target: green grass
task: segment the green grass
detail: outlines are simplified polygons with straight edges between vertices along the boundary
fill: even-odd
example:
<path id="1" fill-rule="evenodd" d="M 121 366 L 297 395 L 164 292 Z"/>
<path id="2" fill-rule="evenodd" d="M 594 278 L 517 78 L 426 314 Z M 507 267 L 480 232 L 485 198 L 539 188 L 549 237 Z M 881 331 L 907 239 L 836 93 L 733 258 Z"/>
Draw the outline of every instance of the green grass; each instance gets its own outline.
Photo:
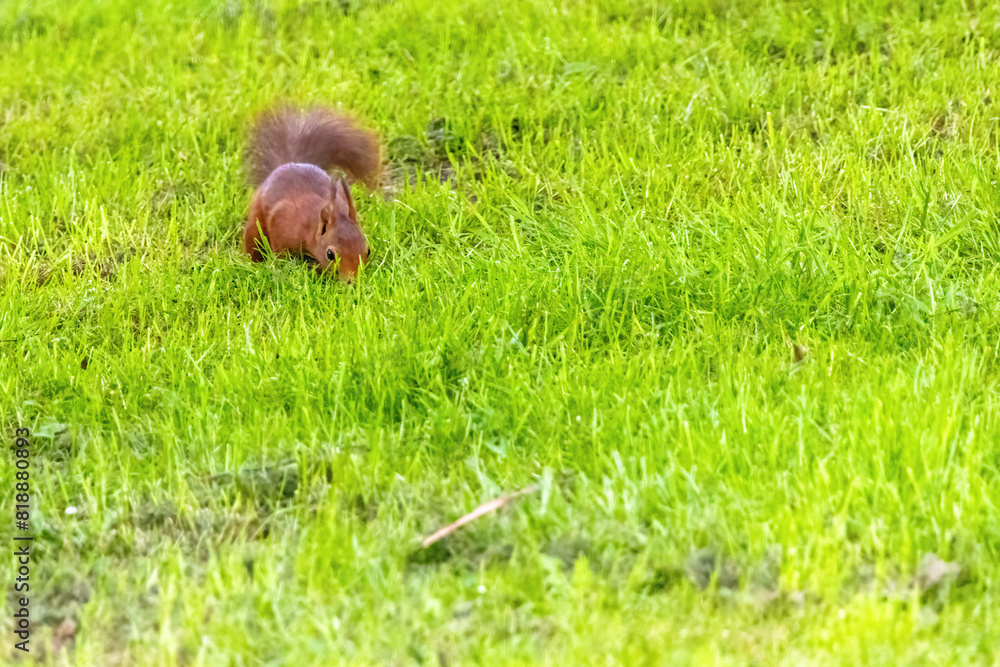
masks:
<path id="1" fill-rule="evenodd" d="M 995 664 L 1000 650 L 1000 192 L 1000 10 L 979 0 L 756 2 L 388 0 L 381 2 L 64 2 L 12 0 L 0 5 L 0 409 L 7 452 L 17 426 L 32 428 L 33 655 L 66 617 L 79 623 L 74 644 L 42 661 L 74 665 L 569 664 Z M 308 266 L 278 259 L 254 266 L 240 253 L 241 224 L 250 195 L 240 172 L 245 129 L 254 113 L 278 99 L 337 104 L 379 130 L 391 160 L 390 198 L 355 193 L 374 259 L 353 287 L 317 279 Z M 424 551 L 420 539 L 486 500 L 536 483 L 540 490 Z M 0 544 L 13 545 L 13 455 L 1 457 Z M 921 588 L 926 553 L 958 564 L 962 573 Z M 0 661 L 13 660 L 13 592 L 4 597 Z M 0 558 L 0 579 L 10 592 L 16 562 Z"/>

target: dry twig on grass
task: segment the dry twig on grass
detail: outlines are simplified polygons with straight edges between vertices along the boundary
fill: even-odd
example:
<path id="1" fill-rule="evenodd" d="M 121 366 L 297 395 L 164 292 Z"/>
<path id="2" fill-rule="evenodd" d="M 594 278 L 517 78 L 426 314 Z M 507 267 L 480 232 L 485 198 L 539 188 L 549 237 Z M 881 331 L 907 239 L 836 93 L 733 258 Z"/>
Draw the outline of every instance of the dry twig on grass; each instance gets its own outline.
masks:
<path id="1" fill-rule="evenodd" d="M 506 506 L 522 496 L 537 490 L 537 485 L 533 485 L 509 495 L 505 495 L 482 504 L 471 512 L 463 516 L 451 524 L 440 529 L 423 540 L 422 546 L 425 548 L 449 535 L 462 526 L 484 515 Z"/>

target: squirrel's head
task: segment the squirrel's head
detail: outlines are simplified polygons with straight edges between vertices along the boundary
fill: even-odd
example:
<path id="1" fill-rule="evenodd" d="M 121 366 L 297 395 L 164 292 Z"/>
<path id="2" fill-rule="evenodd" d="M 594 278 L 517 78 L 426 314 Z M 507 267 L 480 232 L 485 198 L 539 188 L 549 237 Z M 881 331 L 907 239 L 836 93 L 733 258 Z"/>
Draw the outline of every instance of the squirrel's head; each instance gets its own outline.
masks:
<path id="1" fill-rule="evenodd" d="M 334 179 L 332 186 L 331 202 L 321 210 L 319 224 L 317 230 L 314 256 L 322 272 L 336 270 L 342 279 L 349 280 L 356 275 L 360 266 L 368 260 L 370 251 L 366 238 L 358 223 L 355 207 L 347 182 L 342 179 Z"/>

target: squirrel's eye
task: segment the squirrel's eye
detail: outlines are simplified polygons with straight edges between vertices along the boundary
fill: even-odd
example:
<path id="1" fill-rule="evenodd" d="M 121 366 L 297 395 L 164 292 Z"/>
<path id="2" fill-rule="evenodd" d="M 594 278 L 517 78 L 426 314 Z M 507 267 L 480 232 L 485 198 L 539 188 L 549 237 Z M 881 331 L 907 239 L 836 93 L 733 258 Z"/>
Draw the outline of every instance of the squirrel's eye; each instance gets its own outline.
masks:
<path id="1" fill-rule="evenodd" d="M 336 257 L 335 253 L 332 250 L 328 249 L 326 255 L 328 260 L 330 261 L 334 261 Z"/>

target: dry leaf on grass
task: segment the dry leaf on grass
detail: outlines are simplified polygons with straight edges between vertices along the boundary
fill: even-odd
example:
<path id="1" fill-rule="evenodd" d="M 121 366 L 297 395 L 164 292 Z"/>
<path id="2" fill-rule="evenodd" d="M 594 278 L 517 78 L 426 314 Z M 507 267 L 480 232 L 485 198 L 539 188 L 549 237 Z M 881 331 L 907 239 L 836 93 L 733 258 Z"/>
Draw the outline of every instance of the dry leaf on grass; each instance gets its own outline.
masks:
<path id="1" fill-rule="evenodd" d="M 65 646 L 71 646 L 75 641 L 75 637 L 78 626 L 76 622 L 70 618 L 65 618 L 55 631 L 52 640 L 52 646 L 53 652 L 58 652 Z"/>
<path id="2" fill-rule="evenodd" d="M 946 562 L 933 553 L 928 553 L 920 560 L 915 577 L 915 583 L 921 593 L 926 593 L 934 589 L 946 586 L 961 574 L 962 570 L 961 566 L 955 562 Z"/>
<path id="3" fill-rule="evenodd" d="M 507 505 L 522 496 L 537 490 L 538 486 L 531 486 L 514 493 L 500 497 L 482 504 L 471 512 L 465 515 L 453 523 L 440 529 L 423 540 L 422 546 L 426 548 L 447 536 L 462 526 L 482 516 Z"/>

